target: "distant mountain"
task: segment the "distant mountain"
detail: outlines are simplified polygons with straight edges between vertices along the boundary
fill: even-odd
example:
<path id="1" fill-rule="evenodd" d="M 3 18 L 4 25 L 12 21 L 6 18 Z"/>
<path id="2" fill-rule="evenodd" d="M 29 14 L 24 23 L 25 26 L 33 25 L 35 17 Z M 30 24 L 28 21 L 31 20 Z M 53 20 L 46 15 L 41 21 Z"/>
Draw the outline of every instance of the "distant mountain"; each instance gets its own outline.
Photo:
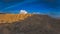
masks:
<path id="1" fill-rule="evenodd" d="M 8 14 L 4 16 L 12 20 L 11 21 L 13 20 L 13 18 L 15 18 L 14 20 L 18 18 L 18 21 L 14 21 L 14 22 L 9 23 L 9 19 L 8 22 L 3 23 L 2 22 L 0 23 L 0 34 L 60 34 L 60 19 L 55 19 L 55 18 L 52 18 L 47 15 L 39 15 L 39 14 L 25 14 L 23 15 L 23 14 L 18 14 L 18 16 L 20 16 L 20 17 L 17 17 L 17 18 L 14 17 L 16 16 L 16 14 L 14 14 L 14 16 L 13 16 L 13 14 Z M 22 21 L 20 18 L 24 18 Z M 9 15 L 8 17 L 7 15 Z M 26 17 L 25 19 L 24 17 Z M 23 16 L 21 17 L 21 16 Z M 5 19 L 3 18 L 3 19 Z M 12 16 L 11 15 L 12 15 Z M 28 16 L 28 17 L 27 16 Z M 6 19 L 5 20 L 6 20 Z"/>

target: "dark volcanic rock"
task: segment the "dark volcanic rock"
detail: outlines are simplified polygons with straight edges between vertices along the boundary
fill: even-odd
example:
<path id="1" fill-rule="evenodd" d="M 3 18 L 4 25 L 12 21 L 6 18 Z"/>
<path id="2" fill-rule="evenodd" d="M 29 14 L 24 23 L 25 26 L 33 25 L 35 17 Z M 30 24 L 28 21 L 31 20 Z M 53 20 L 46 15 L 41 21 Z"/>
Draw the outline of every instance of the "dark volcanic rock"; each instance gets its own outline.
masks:
<path id="1" fill-rule="evenodd" d="M 5 23 L 0 24 L 0 34 L 60 34 L 60 20 L 59 19 L 55 19 L 50 17 L 46 15 L 34 15 L 30 17 L 29 17 L 22 21 L 12 23 L 8 24 L 10 23 L 6 23 L 4 24 Z"/>

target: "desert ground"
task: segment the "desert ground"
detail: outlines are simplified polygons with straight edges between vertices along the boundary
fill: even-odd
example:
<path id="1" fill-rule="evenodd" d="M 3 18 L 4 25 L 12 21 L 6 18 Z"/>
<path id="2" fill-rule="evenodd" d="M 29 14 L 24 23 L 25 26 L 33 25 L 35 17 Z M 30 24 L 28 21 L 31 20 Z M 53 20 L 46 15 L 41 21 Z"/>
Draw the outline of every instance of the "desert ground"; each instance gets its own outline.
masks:
<path id="1" fill-rule="evenodd" d="M 51 17 L 47 15 L 43 15 L 35 14 L 0 14 L 0 34 L 60 34 L 60 19 L 56 19 Z"/>

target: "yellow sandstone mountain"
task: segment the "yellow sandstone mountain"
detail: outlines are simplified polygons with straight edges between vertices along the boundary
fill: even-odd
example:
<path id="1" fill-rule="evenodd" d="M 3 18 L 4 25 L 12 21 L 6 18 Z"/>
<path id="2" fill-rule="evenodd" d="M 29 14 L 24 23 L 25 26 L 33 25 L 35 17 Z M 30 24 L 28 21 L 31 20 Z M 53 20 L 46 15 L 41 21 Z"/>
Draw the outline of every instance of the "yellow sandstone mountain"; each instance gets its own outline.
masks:
<path id="1" fill-rule="evenodd" d="M 33 15 L 29 14 L 0 14 L 0 23 L 4 23 L 9 22 L 9 23 L 17 21 L 23 20 L 28 17 Z"/>
<path id="2" fill-rule="evenodd" d="M 0 14 L 0 23 L 1 21 L 0 26 L 0 34 L 60 34 L 60 19 L 51 18 L 51 17 L 47 15 L 33 14 L 34 15 L 30 14 Z"/>

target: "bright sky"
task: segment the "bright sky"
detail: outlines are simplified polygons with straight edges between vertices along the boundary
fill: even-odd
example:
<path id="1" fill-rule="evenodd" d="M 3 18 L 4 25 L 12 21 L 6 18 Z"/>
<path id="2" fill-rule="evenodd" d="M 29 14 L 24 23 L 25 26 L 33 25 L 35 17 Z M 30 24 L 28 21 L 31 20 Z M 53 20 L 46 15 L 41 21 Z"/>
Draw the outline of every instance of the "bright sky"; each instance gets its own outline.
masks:
<path id="1" fill-rule="evenodd" d="M 52 15 L 53 13 L 54 16 L 58 15 L 56 16 L 60 16 L 60 0 L 0 0 L 0 12 L 9 13 L 18 14 L 20 10 L 25 10 L 29 12 L 29 13 L 36 12 L 40 12 L 40 13 Z"/>

